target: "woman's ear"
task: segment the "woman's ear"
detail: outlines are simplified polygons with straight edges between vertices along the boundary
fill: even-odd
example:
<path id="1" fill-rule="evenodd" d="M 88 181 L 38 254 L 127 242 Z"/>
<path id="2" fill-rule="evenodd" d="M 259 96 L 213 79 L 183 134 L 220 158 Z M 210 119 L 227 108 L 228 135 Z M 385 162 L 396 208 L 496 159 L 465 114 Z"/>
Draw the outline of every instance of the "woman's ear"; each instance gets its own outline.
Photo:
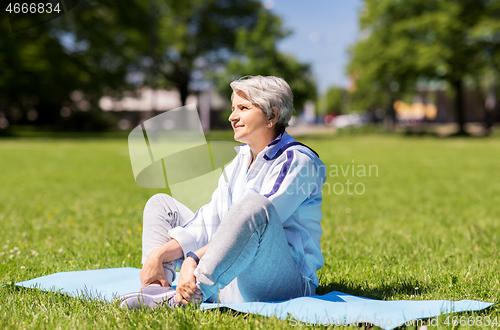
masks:
<path id="1" fill-rule="evenodd" d="M 277 125 L 276 124 L 279 118 L 280 113 L 280 109 L 278 107 L 274 106 L 272 108 L 271 106 L 272 113 L 270 119 L 273 125 Z"/>

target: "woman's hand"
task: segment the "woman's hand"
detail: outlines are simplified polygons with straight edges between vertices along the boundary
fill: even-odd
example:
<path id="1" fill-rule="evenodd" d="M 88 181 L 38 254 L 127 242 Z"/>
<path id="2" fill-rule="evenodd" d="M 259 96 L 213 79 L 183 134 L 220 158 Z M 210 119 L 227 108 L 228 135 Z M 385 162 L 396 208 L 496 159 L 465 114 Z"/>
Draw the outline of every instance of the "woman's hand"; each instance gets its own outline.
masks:
<path id="1" fill-rule="evenodd" d="M 178 303 L 186 304 L 190 302 L 198 302 L 202 300 L 203 296 L 201 292 L 196 285 L 196 279 L 194 275 L 194 270 L 196 269 L 197 265 L 195 260 L 189 257 L 184 260 L 182 265 L 178 282 L 176 290 L 176 299 Z"/>
<path id="2" fill-rule="evenodd" d="M 163 265 L 158 251 L 154 250 L 148 256 L 140 272 L 141 285 L 141 289 L 149 285 L 154 283 L 159 284 L 162 286 L 168 286 L 168 283 L 165 277 Z"/>

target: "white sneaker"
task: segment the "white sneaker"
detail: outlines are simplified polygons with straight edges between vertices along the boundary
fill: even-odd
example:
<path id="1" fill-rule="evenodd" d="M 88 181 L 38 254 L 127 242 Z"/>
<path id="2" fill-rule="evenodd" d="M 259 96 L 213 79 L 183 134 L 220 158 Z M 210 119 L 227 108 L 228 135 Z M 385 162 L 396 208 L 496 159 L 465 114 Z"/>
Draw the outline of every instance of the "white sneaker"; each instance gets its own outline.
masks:
<path id="1" fill-rule="evenodd" d="M 117 299 L 121 301 L 120 307 L 124 308 L 147 309 L 154 309 L 162 306 L 175 307 L 179 306 L 179 304 L 175 298 L 176 290 L 170 287 L 166 287 L 151 285 L 146 287 L 140 292 L 125 294 Z"/>

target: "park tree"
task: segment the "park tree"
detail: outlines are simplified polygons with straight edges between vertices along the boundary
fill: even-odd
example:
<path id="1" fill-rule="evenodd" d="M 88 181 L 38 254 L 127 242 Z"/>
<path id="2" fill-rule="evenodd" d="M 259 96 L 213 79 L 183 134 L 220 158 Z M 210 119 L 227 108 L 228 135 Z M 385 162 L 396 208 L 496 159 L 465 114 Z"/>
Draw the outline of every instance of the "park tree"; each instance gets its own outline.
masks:
<path id="1" fill-rule="evenodd" d="M 238 27 L 252 28 L 256 23 L 258 10 L 263 6 L 257 0 L 188 0 L 184 1 L 164 0 L 152 0 L 148 2 L 137 1 L 135 8 L 112 2 L 99 2 L 98 10 L 86 11 L 89 15 L 83 17 L 76 12 L 66 18 L 60 29 L 76 37 L 76 42 L 84 42 L 90 44 L 89 51 L 95 56 L 100 53 L 109 54 L 110 58 L 106 62 L 123 64 L 127 74 L 137 85 L 146 84 L 153 88 L 177 88 L 180 94 L 180 101 L 184 105 L 191 88 L 193 80 L 205 80 L 204 72 L 212 66 L 226 63 L 235 52 L 235 40 Z M 126 44 L 129 46 L 124 50 L 134 58 L 120 58 L 120 54 Z M 116 88 L 109 88 L 109 92 L 116 92 Z M 108 53 L 118 53 L 116 57 Z M 122 86 L 128 85 L 122 82 Z"/>
<path id="2" fill-rule="evenodd" d="M 456 116 L 459 127 L 459 134 L 465 134 L 465 113 L 463 96 L 464 92 L 464 79 L 484 67 L 484 49 L 471 35 L 487 14 L 490 3 L 484 0 L 409 0 L 405 1 L 387 0 L 366 0 L 360 18 L 360 25 L 362 32 L 362 38 L 351 50 L 352 58 L 348 69 L 351 74 L 357 76 L 356 83 L 357 89 L 353 97 L 370 106 L 374 106 L 374 102 L 384 102 L 392 118 L 394 117 L 393 103 L 395 99 L 415 90 L 416 82 L 421 79 L 446 81 L 454 92 Z M 376 94 L 380 95 L 372 100 L 367 99 Z"/>
<path id="3" fill-rule="evenodd" d="M 291 34 L 291 31 L 284 28 L 281 18 L 264 9 L 260 9 L 258 19 L 254 28 L 239 27 L 236 34 L 236 42 L 235 46 L 238 54 L 230 60 L 226 67 L 215 67 L 211 74 L 212 79 L 216 82 L 220 92 L 228 97 L 232 91 L 229 87 L 230 82 L 243 76 L 250 75 L 277 76 L 283 78 L 290 86 L 294 95 L 294 108 L 300 110 L 306 101 L 316 99 L 316 84 L 309 64 L 297 61 L 293 56 L 280 52 L 277 48 L 277 43 Z"/>
<path id="4" fill-rule="evenodd" d="M 98 101 L 106 89 L 111 90 L 118 90 L 126 85 L 124 77 L 129 73 L 129 65 L 137 63 L 142 54 L 147 55 L 147 38 L 143 38 L 147 30 L 147 8 L 139 2 L 132 2 L 125 6 L 109 1 L 102 1 L 97 7 L 81 0 L 78 6 L 66 14 L 52 21 L 13 34 L 3 19 L 2 26 L 5 32 L 0 40 L 0 61 L 3 68 L 0 72 L 0 115 L 12 123 L 33 123 L 54 128 L 82 129 L 86 130 L 105 129 L 107 125 L 106 117 L 98 107 Z"/>
<path id="5" fill-rule="evenodd" d="M 38 112 L 34 123 L 50 125 L 62 120 L 61 115 L 88 113 L 99 114 L 98 100 L 104 95 L 119 97 L 126 91 L 133 91 L 146 84 L 154 88 L 177 88 L 180 93 L 182 105 L 195 84 L 205 82 L 214 77 L 207 74 L 215 68 L 223 68 L 235 56 L 253 58 L 260 48 L 274 60 L 267 65 L 278 65 L 280 70 L 268 69 L 259 72 L 264 74 L 274 72 L 286 78 L 285 73 L 303 74 L 306 82 L 302 83 L 296 76 L 292 85 L 300 99 L 315 93 L 311 88 L 308 67 L 285 55 L 279 54 L 269 42 L 281 38 L 281 30 L 259 31 L 257 27 L 265 16 L 267 22 L 275 20 L 280 22 L 279 17 L 264 10 L 259 0 L 152 0 L 148 2 L 133 0 L 126 5 L 106 0 L 95 3 L 81 1 L 75 8 L 58 19 L 17 33 L 6 33 L 0 41 L 0 64 L 7 70 L 0 70 L 0 116 L 9 117 L 11 122 L 23 122 L 29 118 L 28 113 Z"/>
<path id="6" fill-rule="evenodd" d="M 181 103 L 184 105 L 193 82 L 205 82 L 207 78 L 207 73 L 213 67 L 224 65 L 236 54 L 241 54 L 241 49 L 236 48 L 237 38 L 237 32 L 239 28 L 252 29 L 256 24 L 262 4 L 255 0 L 191 0 L 183 1 L 165 0 L 156 4 L 163 9 L 164 15 L 156 17 L 156 31 L 158 43 L 154 45 L 153 63 L 161 63 L 156 71 L 164 82 L 163 86 L 170 84 L 177 88 L 180 93 Z"/>
<path id="7" fill-rule="evenodd" d="M 497 106 L 497 91 L 499 87 L 498 82 L 500 75 L 500 1 L 487 1 L 486 10 L 483 11 L 483 16 L 479 22 L 471 31 L 470 38 L 484 50 L 484 57 L 486 64 L 484 68 L 476 73 L 475 79 L 478 83 L 478 93 L 482 98 L 485 111 L 485 127 L 488 134 L 492 134 L 492 128 L 494 120 L 494 112 Z"/>
<path id="8" fill-rule="evenodd" d="M 318 99 L 318 108 L 319 112 L 324 113 L 322 114 L 331 113 L 340 114 L 344 113 L 347 108 L 348 104 L 348 95 L 345 89 L 340 87 L 332 86 Z"/>

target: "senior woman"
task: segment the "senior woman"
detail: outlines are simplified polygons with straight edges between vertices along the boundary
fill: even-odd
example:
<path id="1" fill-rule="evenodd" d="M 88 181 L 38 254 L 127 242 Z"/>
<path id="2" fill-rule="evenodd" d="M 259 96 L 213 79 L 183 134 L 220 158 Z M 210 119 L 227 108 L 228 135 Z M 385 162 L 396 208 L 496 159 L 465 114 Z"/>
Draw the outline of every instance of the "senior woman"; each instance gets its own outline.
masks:
<path id="1" fill-rule="evenodd" d="M 283 300 L 314 294 L 319 282 L 316 272 L 324 263 L 320 245 L 322 188 L 326 178 L 324 165 L 312 149 L 294 140 L 286 131 L 293 109 L 293 94 L 288 84 L 279 77 L 248 76 L 232 82 L 232 112 L 229 119 L 234 130 L 234 139 L 243 143 L 235 159 L 227 166 L 209 203 L 203 206 L 194 214 L 185 206 L 166 194 L 155 194 L 145 206 L 143 223 L 143 267 L 140 273 L 142 291 L 121 297 L 121 307 L 156 307 L 162 305 L 173 307 L 198 301 L 218 301 L 222 303 Z M 170 287 L 175 275 L 176 261 L 183 259 L 176 291 Z"/>

